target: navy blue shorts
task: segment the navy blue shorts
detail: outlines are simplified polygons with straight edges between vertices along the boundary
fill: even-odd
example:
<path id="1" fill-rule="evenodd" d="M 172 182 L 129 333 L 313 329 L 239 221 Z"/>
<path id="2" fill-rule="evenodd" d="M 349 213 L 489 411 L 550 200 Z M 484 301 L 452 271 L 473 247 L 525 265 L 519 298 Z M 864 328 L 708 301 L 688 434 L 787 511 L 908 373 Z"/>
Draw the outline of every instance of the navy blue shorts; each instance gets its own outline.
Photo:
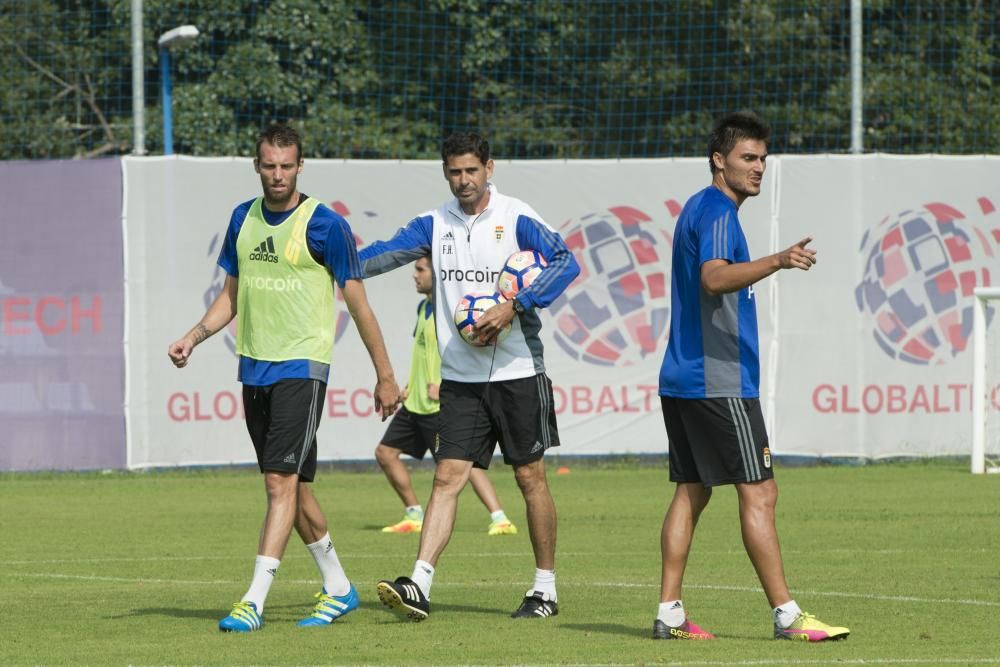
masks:
<path id="1" fill-rule="evenodd" d="M 767 435 L 759 400 L 738 398 L 685 399 L 661 396 L 661 406 L 669 443 L 670 480 L 679 483 L 701 483 L 707 487 L 728 484 L 759 481 L 774 478 Z"/>
<path id="2" fill-rule="evenodd" d="M 417 414 L 409 411 L 402 405 L 392 418 L 388 427 L 382 439 L 381 444 L 399 450 L 415 459 L 422 460 L 428 451 L 436 458 L 435 448 L 439 424 L 439 412 L 428 414 Z"/>
<path id="3" fill-rule="evenodd" d="M 527 464 L 541 459 L 548 448 L 558 446 L 559 442 L 551 380 L 542 373 L 531 377 L 512 380 L 475 383 L 467 383 L 442 380 L 440 392 L 441 405 L 437 459 L 458 459 L 472 462 L 475 468 L 489 469 L 495 447 L 499 444 L 506 464 L 515 466 Z"/>
<path id="4" fill-rule="evenodd" d="M 287 379 L 268 386 L 243 386 L 243 400 L 247 427 L 255 448 L 260 472 L 285 472 L 297 474 L 302 482 L 312 482 L 315 476 L 317 457 L 316 433 L 322 412 L 326 391 L 326 384 L 318 380 L 306 379 Z"/>

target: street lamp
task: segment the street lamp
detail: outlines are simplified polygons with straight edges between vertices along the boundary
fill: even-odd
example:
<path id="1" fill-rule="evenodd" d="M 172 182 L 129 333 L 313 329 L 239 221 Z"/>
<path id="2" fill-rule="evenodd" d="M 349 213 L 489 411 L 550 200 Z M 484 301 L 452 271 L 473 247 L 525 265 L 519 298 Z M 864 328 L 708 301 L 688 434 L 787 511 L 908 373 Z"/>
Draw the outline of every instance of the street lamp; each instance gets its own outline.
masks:
<path id="1" fill-rule="evenodd" d="M 173 153 L 171 63 L 170 52 L 191 43 L 200 34 L 198 29 L 193 25 L 181 25 L 161 34 L 158 39 L 159 56 L 161 71 L 164 147 L 164 154 L 169 155 Z"/>

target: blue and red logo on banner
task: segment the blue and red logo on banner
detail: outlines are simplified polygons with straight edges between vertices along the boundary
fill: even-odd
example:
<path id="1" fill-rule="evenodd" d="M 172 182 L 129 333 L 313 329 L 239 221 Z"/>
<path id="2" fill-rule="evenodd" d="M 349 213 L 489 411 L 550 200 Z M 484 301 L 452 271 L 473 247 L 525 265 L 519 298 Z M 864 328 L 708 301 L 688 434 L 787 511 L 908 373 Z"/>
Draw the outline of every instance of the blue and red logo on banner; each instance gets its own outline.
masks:
<path id="1" fill-rule="evenodd" d="M 990 199 L 982 197 L 977 200 L 981 218 L 973 221 L 955 207 L 942 203 L 931 203 L 884 218 L 876 227 L 864 234 L 860 248 L 865 258 L 864 274 L 855 291 L 858 310 L 872 316 L 872 334 L 879 347 L 891 358 L 914 364 L 939 364 L 947 362 L 966 349 L 971 335 L 973 309 L 970 297 L 974 288 L 994 284 L 990 268 L 996 266 L 1000 248 L 1000 217 Z"/>

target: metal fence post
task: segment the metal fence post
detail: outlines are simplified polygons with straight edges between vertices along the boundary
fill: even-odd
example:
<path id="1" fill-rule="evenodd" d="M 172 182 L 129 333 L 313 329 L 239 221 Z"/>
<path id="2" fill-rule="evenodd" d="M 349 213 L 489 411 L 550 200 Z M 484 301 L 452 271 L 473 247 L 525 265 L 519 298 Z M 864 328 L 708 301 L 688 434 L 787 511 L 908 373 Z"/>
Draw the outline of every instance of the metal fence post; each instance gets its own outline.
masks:
<path id="1" fill-rule="evenodd" d="M 854 154 L 863 154 L 863 24 L 862 20 L 863 16 L 862 0 L 851 0 L 851 30 L 850 51 L 851 83 L 851 132 L 850 151 Z"/>

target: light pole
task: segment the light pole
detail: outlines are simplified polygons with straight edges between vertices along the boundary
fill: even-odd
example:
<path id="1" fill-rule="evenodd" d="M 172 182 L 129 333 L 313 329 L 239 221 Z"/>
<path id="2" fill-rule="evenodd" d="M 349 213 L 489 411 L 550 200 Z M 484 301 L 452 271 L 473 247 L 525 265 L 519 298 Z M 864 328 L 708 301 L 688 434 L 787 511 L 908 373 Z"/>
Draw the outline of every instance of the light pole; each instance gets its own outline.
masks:
<path id="1" fill-rule="evenodd" d="M 161 72 L 163 118 L 164 154 L 169 155 L 173 153 L 172 104 L 171 66 L 171 51 L 182 47 L 190 43 L 200 34 L 198 28 L 192 25 L 182 25 L 165 32 L 158 37 L 159 56 Z"/>

